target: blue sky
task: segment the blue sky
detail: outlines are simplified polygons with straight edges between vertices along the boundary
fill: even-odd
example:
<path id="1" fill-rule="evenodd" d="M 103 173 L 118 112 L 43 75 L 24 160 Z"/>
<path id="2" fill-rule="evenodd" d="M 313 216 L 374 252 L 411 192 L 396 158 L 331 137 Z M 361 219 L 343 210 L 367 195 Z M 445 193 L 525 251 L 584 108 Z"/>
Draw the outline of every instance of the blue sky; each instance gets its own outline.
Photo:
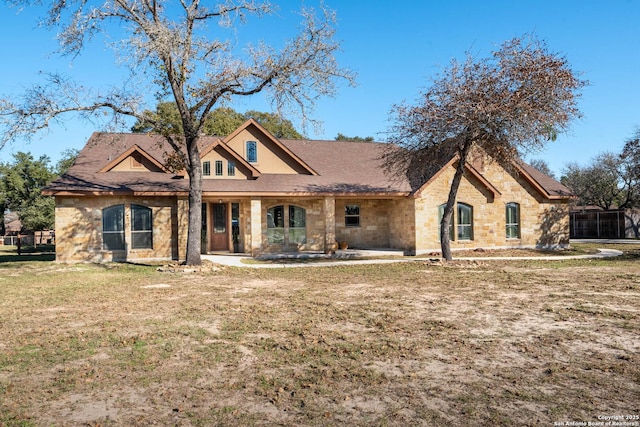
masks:
<path id="1" fill-rule="evenodd" d="M 339 64 L 358 73 L 358 87 L 352 88 L 342 85 L 336 97 L 320 100 L 313 117 L 323 122 L 322 132 L 307 131 L 308 136 L 317 139 L 332 139 L 338 134 L 368 136 L 384 141 L 389 124 L 389 113 L 393 105 L 402 102 L 413 103 L 435 76 L 449 64 L 452 58 L 463 59 L 467 50 L 479 58 L 486 57 L 503 42 L 516 36 L 533 32 L 538 38 L 546 40 L 550 50 L 563 54 L 575 70 L 591 83 L 583 92 L 579 105 L 584 117 L 572 124 L 571 132 L 548 144 L 545 150 L 527 157 L 544 159 L 556 174 L 570 161 L 585 164 L 602 151 L 619 151 L 640 123 L 640 3 L 636 0 L 557 0 L 519 1 L 407 0 L 400 2 L 377 0 L 325 0 L 326 5 L 336 10 L 338 18 L 337 38 L 342 41 L 342 50 L 338 56 Z M 0 39 L 4 40 L 2 50 L 5 62 L 0 71 L 0 95 L 18 96 L 27 87 L 41 80 L 40 70 L 63 72 L 88 85 L 117 84 L 125 73 L 117 67 L 112 50 L 97 42 L 79 58 L 63 58 L 54 53 L 57 47 L 53 32 L 36 27 L 41 11 L 26 10 L 21 13 L 0 3 Z M 100 130 L 99 125 L 71 117 L 28 143 L 20 141 L 0 150 L 0 161 L 7 161 L 14 151 L 31 151 L 36 157 L 47 153 L 55 162 L 65 148 L 81 148 L 93 131 Z M 260 23 L 252 19 L 238 30 L 239 36 L 250 40 L 277 43 L 293 35 L 300 18 L 293 13 L 303 4 L 314 7 L 318 1 L 273 1 L 281 7 L 278 15 Z M 260 95 L 230 105 L 240 112 L 250 109 L 267 110 L 269 105 Z"/>

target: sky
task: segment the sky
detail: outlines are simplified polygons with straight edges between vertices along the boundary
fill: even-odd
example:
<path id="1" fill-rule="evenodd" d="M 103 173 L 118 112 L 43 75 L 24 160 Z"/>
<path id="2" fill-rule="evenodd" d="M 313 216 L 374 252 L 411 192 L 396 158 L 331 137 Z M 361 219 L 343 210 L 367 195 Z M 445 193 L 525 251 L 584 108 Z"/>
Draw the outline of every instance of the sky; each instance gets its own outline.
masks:
<path id="1" fill-rule="evenodd" d="M 395 2 L 387 0 L 325 0 L 324 4 L 337 12 L 336 39 L 341 41 L 341 50 L 336 56 L 339 65 L 357 73 L 357 86 L 353 88 L 341 83 L 335 98 L 324 98 L 318 101 L 312 118 L 323 122 L 322 130 L 302 129 L 309 138 L 333 140 L 338 133 L 350 136 L 371 136 L 383 142 L 390 127 L 390 111 L 398 103 L 416 104 L 420 93 L 455 59 L 463 60 L 467 52 L 478 58 L 486 58 L 504 42 L 530 32 L 546 42 L 550 50 L 565 56 L 571 67 L 590 83 L 582 92 L 578 104 L 583 116 L 572 123 L 569 132 L 548 143 L 543 151 L 527 154 L 526 160 L 543 159 L 558 177 L 569 162 L 586 165 L 597 155 L 606 151 L 620 152 L 626 139 L 632 137 L 640 122 L 640 0 L 441 0 L 406 0 Z M 77 58 L 63 57 L 56 53 L 58 47 L 54 31 L 37 26 L 44 10 L 25 9 L 20 12 L 2 2 L 0 6 L 0 35 L 4 60 L 0 72 L 0 97 L 19 97 L 28 87 L 42 82 L 42 71 L 63 73 L 88 86 L 118 85 L 126 76 L 111 48 L 97 40 Z M 65 149 L 81 149 L 93 132 L 103 130 L 100 124 L 87 122 L 72 116 L 54 124 L 49 131 L 40 133 L 29 142 L 21 140 L 0 149 L 0 162 L 11 161 L 12 152 L 29 151 L 36 157 L 47 154 L 55 163 Z M 277 45 L 294 35 L 301 18 L 297 13 L 302 5 L 315 7 L 319 0 L 272 0 L 279 8 L 278 15 L 263 19 L 249 18 L 247 23 L 237 28 L 237 40 L 263 41 Z M 229 105 L 241 113 L 250 110 L 270 111 L 270 104 L 261 94 Z M 149 108 L 156 107 L 151 98 Z"/>

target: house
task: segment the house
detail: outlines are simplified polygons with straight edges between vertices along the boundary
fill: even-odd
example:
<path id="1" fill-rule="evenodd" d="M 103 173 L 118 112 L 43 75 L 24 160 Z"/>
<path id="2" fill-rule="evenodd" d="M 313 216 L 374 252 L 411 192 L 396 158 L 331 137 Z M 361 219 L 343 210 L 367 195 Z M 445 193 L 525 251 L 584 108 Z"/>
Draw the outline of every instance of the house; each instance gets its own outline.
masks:
<path id="1" fill-rule="evenodd" d="M 439 250 L 439 221 L 458 159 L 452 158 L 419 185 L 385 175 L 380 158 L 387 144 L 368 142 L 285 140 L 276 138 L 253 120 L 249 120 L 226 138 L 204 137 L 200 141 L 203 173 L 203 202 L 202 253 L 224 251 L 256 254 L 284 251 L 333 251 L 336 241 L 346 241 L 351 248 L 397 248 L 408 254 L 421 254 Z M 95 133 L 90 138 L 71 169 L 45 189 L 45 194 L 55 196 L 56 209 L 57 261 L 184 260 L 187 240 L 188 178 L 182 173 L 173 173 L 165 167 L 169 147 L 159 135 Z M 525 164 L 519 164 L 511 173 L 481 156 L 467 167 L 458 195 L 452 230 L 452 248 L 551 247 L 567 245 L 569 241 L 568 189 L 556 181 Z"/>

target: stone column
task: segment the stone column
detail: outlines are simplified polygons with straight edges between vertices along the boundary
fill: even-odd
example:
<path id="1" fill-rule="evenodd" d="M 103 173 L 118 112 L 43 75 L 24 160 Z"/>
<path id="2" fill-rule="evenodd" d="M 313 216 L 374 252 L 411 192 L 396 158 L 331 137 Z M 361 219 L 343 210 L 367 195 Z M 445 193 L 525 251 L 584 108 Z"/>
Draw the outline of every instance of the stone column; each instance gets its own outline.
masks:
<path id="1" fill-rule="evenodd" d="M 336 248 L 335 241 L 336 243 L 335 222 L 335 197 L 331 196 L 324 199 L 325 232 L 324 245 L 324 252 L 327 254 L 334 252 Z"/>
<path id="2" fill-rule="evenodd" d="M 262 217 L 261 198 L 257 197 L 251 198 L 251 217 L 250 221 L 251 233 L 251 256 L 258 256 L 262 249 Z"/>

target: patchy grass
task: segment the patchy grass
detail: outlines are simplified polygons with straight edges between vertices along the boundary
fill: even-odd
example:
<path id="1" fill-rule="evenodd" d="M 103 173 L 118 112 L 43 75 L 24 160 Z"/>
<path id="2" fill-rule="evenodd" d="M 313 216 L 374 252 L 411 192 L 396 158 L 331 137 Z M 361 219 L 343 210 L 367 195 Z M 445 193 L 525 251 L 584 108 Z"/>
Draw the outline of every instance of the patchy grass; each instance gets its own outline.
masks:
<path id="1" fill-rule="evenodd" d="M 73 425 L 463 425 L 549 425 L 565 421 L 596 422 L 601 415 L 640 415 L 640 251 L 624 245 L 625 255 L 617 259 L 544 261 L 456 262 L 442 266 L 422 262 L 298 269 L 226 269 L 213 273 L 159 273 L 155 267 L 124 264 L 69 265 L 46 262 L 7 262 L 0 265 L 0 425 L 17 426 Z"/>

